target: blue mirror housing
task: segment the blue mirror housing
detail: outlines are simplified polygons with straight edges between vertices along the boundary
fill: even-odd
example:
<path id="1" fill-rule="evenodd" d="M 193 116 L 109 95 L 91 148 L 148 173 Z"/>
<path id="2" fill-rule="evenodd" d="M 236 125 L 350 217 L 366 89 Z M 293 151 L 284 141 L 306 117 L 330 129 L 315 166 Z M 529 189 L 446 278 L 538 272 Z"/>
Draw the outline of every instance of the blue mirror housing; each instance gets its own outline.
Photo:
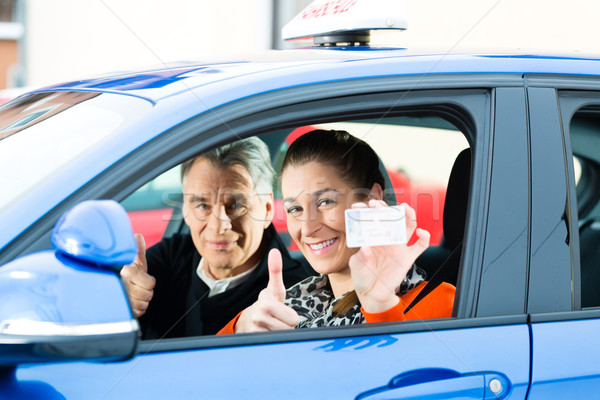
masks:
<path id="1" fill-rule="evenodd" d="M 125 290 L 117 273 L 108 268 L 98 268 L 52 251 L 43 251 L 20 258 L 0 267 L 0 361 L 0 365 L 16 365 L 26 363 L 39 363 L 90 360 L 95 361 L 116 361 L 131 358 L 136 352 L 139 326 L 131 311 Z"/>
<path id="2" fill-rule="evenodd" d="M 120 267 L 133 261 L 137 254 L 137 244 L 135 240 L 129 219 L 126 212 L 120 204 L 112 200 L 90 200 L 79 203 L 64 214 L 56 224 L 51 234 L 51 242 L 59 252 L 78 260 L 104 266 L 115 266 Z"/>
<path id="3" fill-rule="evenodd" d="M 73 361 L 118 361 L 135 356 L 139 339 L 139 325 L 130 307 L 125 289 L 116 268 L 133 261 L 137 253 L 137 246 L 127 214 L 118 203 L 108 200 L 83 202 L 66 212 L 55 225 L 50 238 L 57 250 L 45 250 L 16 259 L 0 267 L 0 370 L 25 363 L 39 363 Z"/>

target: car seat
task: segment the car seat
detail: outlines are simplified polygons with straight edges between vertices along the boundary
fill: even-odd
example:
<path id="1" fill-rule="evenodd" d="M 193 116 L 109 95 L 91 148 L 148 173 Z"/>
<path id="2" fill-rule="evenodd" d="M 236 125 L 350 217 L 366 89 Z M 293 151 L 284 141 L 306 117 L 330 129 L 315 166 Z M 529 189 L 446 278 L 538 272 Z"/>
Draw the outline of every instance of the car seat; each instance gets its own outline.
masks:
<path id="1" fill-rule="evenodd" d="M 581 223 L 579 236 L 580 240 L 581 296 L 581 308 L 600 307 L 600 220 L 594 219 L 590 219 Z"/>
<path id="2" fill-rule="evenodd" d="M 443 214 L 443 224 L 444 236 L 440 246 L 433 246 L 426 250 L 418 259 L 416 263 L 419 267 L 427 272 L 428 278 L 431 278 L 437 271 L 442 264 L 462 242 L 464 233 L 466 218 L 471 167 L 471 153 L 469 148 L 462 151 L 457 157 L 455 161 L 449 178 L 446 195 Z M 456 285 L 458 273 L 457 267 L 447 278 L 447 282 Z"/>
<path id="3" fill-rule="evenodd" d="M 406 312 L 444 281 L 457 286 L 458 275 L 462 250 L 462 244 L 466 222 L 471 171 L 471 150 L 467 148 L 460 152 L 455 161 L 449 178 L 444 206 L 443 219 L 444 237 L 441 245 L 429 248 L 417 259 L 416 264 L 427 273 L 428 283 L 405 311 Z"/>

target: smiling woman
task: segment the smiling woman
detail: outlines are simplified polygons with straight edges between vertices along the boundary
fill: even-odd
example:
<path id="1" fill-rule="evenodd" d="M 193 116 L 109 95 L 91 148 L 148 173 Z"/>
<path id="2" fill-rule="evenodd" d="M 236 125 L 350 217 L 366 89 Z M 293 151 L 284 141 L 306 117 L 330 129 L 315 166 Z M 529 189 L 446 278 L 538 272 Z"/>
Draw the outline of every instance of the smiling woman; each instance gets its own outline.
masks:
<path id="1" fill-rule="evenodd" d="M 272 251 L 269 258 L 270 279 L 267 288 L 262 291 L 257 302 L 234 318 L 220 333 L 236 333 L 309 327 L 336 326 L 374 322 L 451 317 L 455 289 L 451 284 L 443 283 L 407 313 L 405 309 L 425 285 L 425 275 L 413 262 L 429 246 L 429 232 L 417 228 L 416 212 L 404 203 L 407 219 L 407 238 L 415 233 L 418 239 L 414 245 L 400 244 L 385 246 L 364 246 L 358 250 L 346 246 L 345 209 L 353 207 L 386 207 L 383 197 L 385 181 L 379 167 L 379 158 L 369 145 L 344 131 L 315 130 L 300 137 L 290 146 L 282 165 L 282 189 L 289 233 L 306 259 L 320 275 L 308 278 L 286 291 L 283 285 L 280 256 Z"/>

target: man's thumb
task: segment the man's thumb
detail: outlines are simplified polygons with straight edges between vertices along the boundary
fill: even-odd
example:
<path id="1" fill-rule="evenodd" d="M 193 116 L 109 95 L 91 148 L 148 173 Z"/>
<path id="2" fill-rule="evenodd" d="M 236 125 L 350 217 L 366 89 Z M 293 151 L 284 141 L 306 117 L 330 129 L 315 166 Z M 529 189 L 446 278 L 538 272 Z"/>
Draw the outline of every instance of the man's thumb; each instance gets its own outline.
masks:
<path id="1" fill-rule="evenodd" d="M 278 300 L 282 303 L 285 299 L 285 295 L 286 289 L 283 280 L 282 269 L 283 269 L 281 253 L 278 249 L 273 249 L 269 252 L 268 257 L 269 281 L 267 286 L 267 290 Z"/>
<path id="2" fill-rule="evenodd" d="M 147 269 L 146 252 L 146 246 L 144 237 L 141 234 L 137 233 L 134 236 L 137 243 L 138 250 L 138 254 L 137 258 L 134 262 L 142 270 L 147 273 L 148 267 Z"/>

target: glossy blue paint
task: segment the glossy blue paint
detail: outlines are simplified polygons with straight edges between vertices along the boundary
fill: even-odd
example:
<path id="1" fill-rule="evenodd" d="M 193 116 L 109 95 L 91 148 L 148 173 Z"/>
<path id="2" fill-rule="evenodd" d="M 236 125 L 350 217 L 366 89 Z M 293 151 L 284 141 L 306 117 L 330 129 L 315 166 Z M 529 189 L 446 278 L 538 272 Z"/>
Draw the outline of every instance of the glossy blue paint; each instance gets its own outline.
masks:
<path id="1" fill-rule="evenodd" d="M 483 393 L 484 378 L 481 372 L 503 371 L 510 384 L 507 394 L 513 399 L 524 399 L 527 388 L 529 369 L 529 335 L 526 325 L 436 331 L 295 342 L 272 343 L 268 345 L 222 347 L 137 355 L 136 359 L 121 363 L 103 364 L 82 363 L 55 365 L 26 366 L 18 368 L 17 377 L 21 380 L 39 380 L 47 383 L 67 399 L 77 399 L 89 393 L 106 400 L 138 398 L 176 398 L 181 400 L 203 398 L 235 399 L 244 398 L 279 399 L 283 396 L 289 399 L 321 398 L 326 399 L 351 399 L 372 389 L 380 388 L 404 371 L 429 369 L 435 366 L 453 371 L 462 377 L 476 375 L 470 382 L 482 383 L 478 393 Z M 436 374 L 425 371 L 420 377 L 419 396 L 426 397 L 442 390 Z M 446 388 L 463 385 L 465 381 L 448 379 Z M 90 380 L 90 376 L 104 378 Z"/>
<path id="2" fill-rule="evenodd" d="M 595 319 L 535 323 L 531 325 L 533 345 L 532 386 L 530 392 L 529 399 L 563 399 L 596 398 L 600 392 L 600 376 L 598 372 L 598 360 L 600 360 L 600 342 L 596 339 L 600 330 L 600 320 Z"/>
<path id="3" fill-rule="evenodd" d="M 129 321 L 132 317 L 125 292 L 120 283 L 120 278 L 113 270 L 96 267 L 56 253 L 52 251 L 43 251 L 16 260 L 2 266 L 0 272 L 0 321 L 25 318 L 37 321 L 69 323 L 101 323 Z"/>
<path id="4" fill-rule="evenodd" d="M 52 86 L 51 90 L 100 90 L 139 96 L 156 102 L 184 91 L 215 85 L 229 86 L 226 81 L 242 81 L 251 76 L 255 83 L 254 94 L 288 87 L 301 86 L 334 81 L 386 76 L 475 73 L 533 73 L 589 75 L 598 76 L 600 58 L 569 55 L 501 54 L 427 54 L 417 53 L 404 49 L 394 50 L 380 49 L 373 51 L 367 48 L 361 50 L 311 49 L 276 51 L 276 56 L 264 53 L 246 61 L 216 63 L 207 65 L 200 64 L 133 74 L 125 74 Z M 279 81 L 274 74 L 288 77 Z M 225 104 L 226 97 L 217 103 Z"/>
<path id="5" fill-rule="evenodd" d="M 18 381 L 16 378 L 16 369 L 9 367 L 0 367 L 0 387 L 2 398 L 13 400 L 30 400 L 34 399 L 47 400 L 64 400 L 66 398 L 49 385 L 43 382 L 37 381 Z"/>
<path id="6" fill-rule="evenodd" d="M 59 252 L 84 262 L 106 266 L 120 266 L 133 262 L 137 254 L 137 246 L 129 219 L 125 210 L 120 204 L 112 200 L 89 200 L 78 204 L 64 214 L 57 222 L 51 234 L 51 242 Z"/>

